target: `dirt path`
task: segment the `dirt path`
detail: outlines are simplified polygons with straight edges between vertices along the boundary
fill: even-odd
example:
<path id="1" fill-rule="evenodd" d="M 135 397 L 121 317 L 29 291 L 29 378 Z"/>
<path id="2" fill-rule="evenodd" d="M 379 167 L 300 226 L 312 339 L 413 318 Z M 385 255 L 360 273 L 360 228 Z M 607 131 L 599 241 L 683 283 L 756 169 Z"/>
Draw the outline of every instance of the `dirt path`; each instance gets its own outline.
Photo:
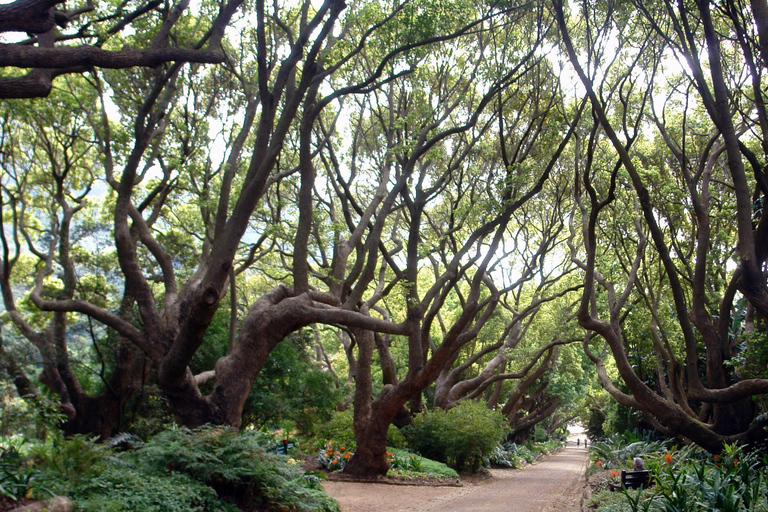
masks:
<path id="1" fill-rule="evenodd" d="M 580 510 L 580 501 L 584 485 L 584 472 L 588 453 L 583 446 L 577 447 L 574 442 L 568 442 L 568 448 L 521 470 L 496 469 L 491 471 L 491 477 L 474 484 L 466 484 L 462 487 L 425 487 L 328 481 L 323 484 L 329 495 L 339 501 L 342 512 L 516 512 L 576 512 Z"/>

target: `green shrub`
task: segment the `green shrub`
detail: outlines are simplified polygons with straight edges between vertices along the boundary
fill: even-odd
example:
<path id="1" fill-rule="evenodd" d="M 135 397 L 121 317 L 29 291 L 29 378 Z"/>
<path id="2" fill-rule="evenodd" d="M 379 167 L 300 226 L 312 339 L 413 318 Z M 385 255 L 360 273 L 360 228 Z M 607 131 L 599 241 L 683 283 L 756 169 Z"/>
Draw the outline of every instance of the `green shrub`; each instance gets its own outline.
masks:
<path id="1" fill-rule="evenodd" d="M 137 457 L 150 471 L 173 471 L 187 474 L 192 478 L 213 488 L 220 496 L 250 507 L 254 506 L 271 510 L 285 510 L 301 512 L 338 511 L 338 504 L 327 496 L 315 478 L 306 478 L 298 464 L 288 464 L 285 457 L 263 447 L 272 441 L 265 434 L 255 431 L 236 432 L 229 429 L 217 427 L 204 427 L 196 430 L 180 429 L 169 430 L 156 436 L 138 450 Z"/>
<path id="2" fill-rule="evenodd" d="M 54 493 L 66 495 L 73 499 L 77 510 L 96 511 L 121 511 L 136 510 L 156 512 L 206 511 L 215 512 L 231 512 L 239 509 L 290 512 L 338 512 L 338 504 L 326 495 L 317 477 L 305 475 L 299 464 L 275 452 L 276 443 L 266 434 L 250 431 L 240 434 L 228 428 L 205 427 L 194 431 L 182 428 L 162 432 L 145 443 L 136 438 L 131 441 L 134 449 L 117 453 L 113 443 L 99 444 L 88 438 L 57 439 L 30 451 L 31 457 L 27 462 L 37 463 L 43 475 L 42 483 Z"/>
<path id="3" fill-rule="evenodd" d="M 0 495 L 15 500 L 26 496 L 38 498 L 49 497 L 52 493 L 42 482 L 45 475 L 38 469 L 27 464 L 23 458 L 18 446 L 11 443 L 0 447 Z"/>
<path id="4" fill-rule="evenodd" d="M 464 401 L 452 409 L 431 411 L 414 418 L 414 423 L 402 431 L 405 436 L 411 449 L 425 457 L 446 463 L 458 471 L 476 472 L 484 460 L 492 454 L 495 447 L 502 441 L 508 430 L 507 422 L 499 413 L 489 410 L 480 402 Z"/>
<path id="5" fill-rule="evenodd" d="M 595 509 L 595 512 L 633 512 L 625 497 L 622 493 L 606 490 L 594 494 L 586 503 L 587 506 Z"/>
<path id="6" fill-rule="evenodd" d="M 511 468 L 517 468 L 521 467 L 521 460 L 517 458 L 514 454 L 506 450 L 503 445 L 499 444 L 493 450 L 489 458 L 490 463 L 495 466 Z"/>
<path id="7" fill-rule="evenodd" d="M 119 512 L 133 510 L 147 512 L 233 512 L 240 510 L 235 506 L 221 501 L 214 489 L 182 473 L 155 474 L 139 471 L 134 467 L 123 464 L 110 466 L 97 479 L 93 479 L 81 486 L 69 489 L 68 495 L 77 505 L 77 509 L 87 512 Z"/>
<path id="8" fill-rule="evenodd" d="M 423 458 L 419 456 L 406 451 L 405 450 L 388 447 L 387 455 L 387 459 L 390 466 L 390 470 L 405 472 L 421 473 L 423 469 Z"/>
<path id="9" fill-rule="evenodd" d="M 512 442 L 506 442 L 497 446 L 491 454 L 490 459 L 491 464 L 503 467 L 519 468 L 534 461 L 536 454 L 540 452 L 540 449 L 534 449 L 534 445 L 529 446 L 523 445 L 518 445 Z M 560 443 L 554 442 L 549 442 L 542 445 L 547 451 L 552 451 L 558 447 Z"/>
<path id="10" fill-rule="evenodd" d="M 347 410 L 334 413 L 329 421 L 318 429 L 318 434 L 323 445 L 327 441 L 331 440 L 336 443 L 343 445 L 354 451 L 355 439 L 353 425 L 353 410 Z"/>
<path id="11" fill-rule="evenodd" d="M 353 410 L 346 410 L 334 413 L 329 421 L 317 429 L 321 446 L 330 441 L 345 446 L 353 451 L 356 444 L 353 425 Z M 393 425 L 389 425 L 387 436 L 387 445 L 398 448 L 407 448 L 407 441 L 400 429 Z"/>

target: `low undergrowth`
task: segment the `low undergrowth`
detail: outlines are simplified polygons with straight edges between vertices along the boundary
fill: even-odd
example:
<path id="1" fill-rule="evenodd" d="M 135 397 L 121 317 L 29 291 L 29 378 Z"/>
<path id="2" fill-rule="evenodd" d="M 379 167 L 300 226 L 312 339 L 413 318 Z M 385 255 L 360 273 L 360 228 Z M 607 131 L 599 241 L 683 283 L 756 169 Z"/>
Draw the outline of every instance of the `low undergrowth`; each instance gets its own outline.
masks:
<path id="1" fill-rule="evenodd" d="M 653 511 L 676 512 L 768 512 L 768 455 L 736 446 L 727 445 L 722 453 L 714 456 L 692 445 L 679 449 L 664 444 L 650 444 L 645 447 L 636 445 L 630 450 L 606 452 L 606 446 L 595 442 L 587 474 L 594 493 L 587 505 L 599 512 L 646 512 Z M 629 469 L 629 462 L 625 459 L 632 455 L 642 457 L 652 475 L 653 484 L 649 489 L 608 491 L 608 483 L 618 483 L 621 469 Z"/>
<path id="2" fill-rule="evenodd" d="M 506 442 L 497 446 L 488 459 L 490 465 L 500 467 L 517 468 L 521 468 L 527 464 L 531 464 L 535 460 L 538 455 L 547 455 L 562 449 L 564 443 L 557 441 L 548 441 L 541 443 L 536 442 L 520 445 L 510 442 Z"/>
<path id="3" fill-rule="evenodd" d="M 23 450 L 7 443 L 2 448 L 0 474 L 3 484 L 0 493 L 10 498 L 29 497 L 43 499 L 55 494 L 66 495 L 73 500 L 76 510 L 106 512 L 132 510 L 151 512 L 232 512 L 240 510 L 295 512 L 337 512 L 338 504 L 327 496 L 320 484 L 318 476 L 305 474 L 299 463 L 275 452 L 276 443 L 268 435 L 254 431 L 236 432 L 225 428 L 206 427 L 194 430 L 181 428 L 166 430 L 145 442 L 127 435 L 108 444 L 98 444 L 94 440 L 79 436 L 69 439 L 54 437 L 50 442 L 25 446 Z"/>

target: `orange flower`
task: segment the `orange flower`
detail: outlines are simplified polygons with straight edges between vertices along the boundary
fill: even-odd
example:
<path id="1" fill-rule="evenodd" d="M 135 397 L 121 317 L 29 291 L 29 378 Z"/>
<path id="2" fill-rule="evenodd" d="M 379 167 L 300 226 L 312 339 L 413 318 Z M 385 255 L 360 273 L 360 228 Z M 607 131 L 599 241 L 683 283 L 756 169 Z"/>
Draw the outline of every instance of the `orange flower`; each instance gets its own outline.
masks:
<path id="1" fill-rule="evenodd" d="M 666 464 L 671 464 L 672 462 L 672 457 L 670 453 L 666 453 L 664 457 L 664 462 L 665 460 Z"/>
<path id="2" fill-rule="evenodd" d="M 597 460 L 596 463 L 597 466 L 601 466 L 602 465 L 602 461 L 601 460 Z"/>
<path id="3" fill-rule="evenodd" d="M 620 474 L 616 471 L 612 471 L 611 476 L 611 478 L 615 478 Z"/>

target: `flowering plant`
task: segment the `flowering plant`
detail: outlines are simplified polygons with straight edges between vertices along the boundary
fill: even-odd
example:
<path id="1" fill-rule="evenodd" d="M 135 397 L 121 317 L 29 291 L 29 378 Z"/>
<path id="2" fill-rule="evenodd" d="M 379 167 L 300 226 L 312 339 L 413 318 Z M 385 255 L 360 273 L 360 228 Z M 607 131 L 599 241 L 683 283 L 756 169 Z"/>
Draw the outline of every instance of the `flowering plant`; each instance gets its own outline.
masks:
<path id="1" fill-rule="evenodd" d="M 318 456 L 318 460 L 323 467 L 331 471 L 336 471 L 343 470 L 346 464 L 353 455 L 353 451 L 347 449 L 345 445 L 330 440 L 325 443 Z"/>
<path id="2" fill-rule="evenodd" d="M 390 451 L 387 451 L 387 460 L 391 469 L 399 469 L 405 471 L 420 471 L 422 467 L 421 458 L 415 455 L 400 453 L 394 453 Z"/>

